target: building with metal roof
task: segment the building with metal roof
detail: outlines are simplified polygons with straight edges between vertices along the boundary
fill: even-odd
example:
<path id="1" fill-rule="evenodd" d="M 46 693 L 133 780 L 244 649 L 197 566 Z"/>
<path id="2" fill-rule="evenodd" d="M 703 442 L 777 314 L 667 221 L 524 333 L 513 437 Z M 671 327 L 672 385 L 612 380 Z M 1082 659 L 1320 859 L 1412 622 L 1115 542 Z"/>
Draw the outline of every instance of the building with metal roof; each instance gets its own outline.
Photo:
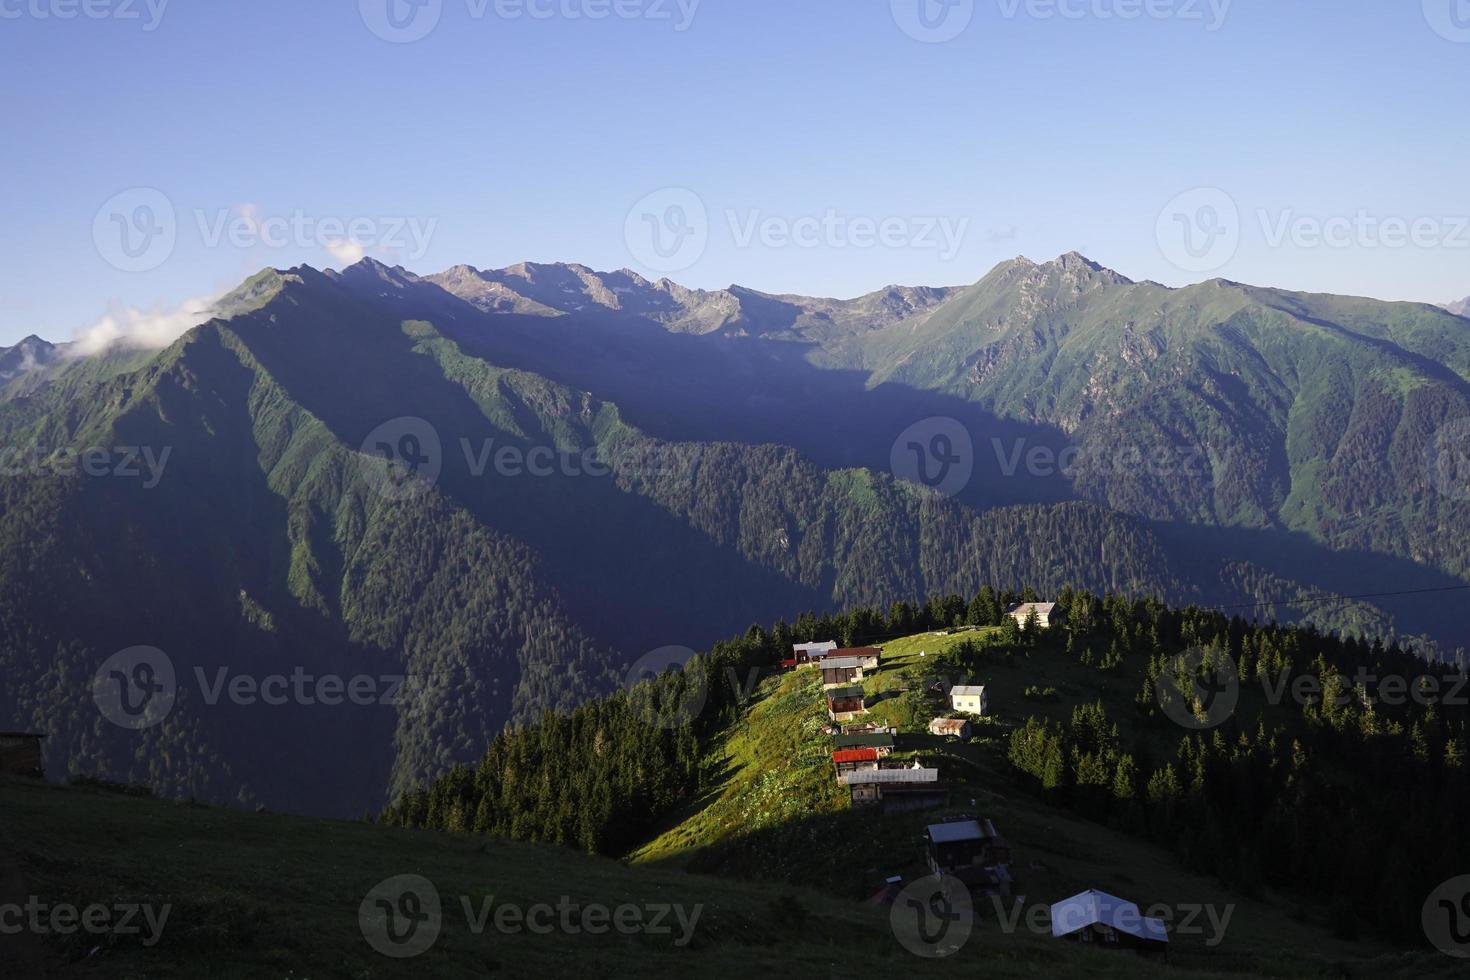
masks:
<path id="1" fill-rule="evenodd" d="M 937 736 L 968 740 L 972 734 L 972 728 L 968 720 L 957 718 L 934 718 L 929 725 L 929 733 Z"/>
<path id="2" fill-rule="evenodd" d="M 837 749 L 872 749 L 877 751 L 881 757 L 891 754 L 895 746 L 895 740 L 893 735 L 888 733 L 855 733 L 837 735 L 834 739 L 834 744 Z"/>
<path id="3" fill-rule="evenodd" d="M 890 768 L 850 772 L 839 778 L 839 783 L 846 785 L 854 785 L 932 783 L 938 781 L 938 770 L 930 768 Z"/>
<path id="4" fill-rule="evenodd" d="M 830 656 L 823 659 L 820 665 L 823 670 L 853 668 L 862 669 L 863 662 L 860 658 L 852 657 Z"/>
<path id="5" fill-rule="evenodd" d="M 825 694 L 829 716 L 833 721 L 840 722 L 847 721 L 866 712 L 863 687 L 859 686 L 839 686 L 826 689 Z"/>
<path id="6" fill-rule="evenodd" d="M 985 834 L 978 821 L 974 820 L 967 820 L 947 823 L 928 825 L 926 832 L 930 841 L 935 844 L 948 844 L 966 841 L 979 841 L 985 839 Z"/>
<path id="7" fill-rule="evenodd" d="M 838 749 L 831 754 L 836 774 L 839 778 L 846 773 L 863 770 L 871 770 L 878 769 L 880 756 L 877 749 L 868 748 L 864 749 Z"/>
<path id="8" fill-rule="evenodd" d="M 1105 948 L 1127 949 L 1144 955 L 1166 953 L 1169 940 L 1167 926 L 1163 920 L 1143 915 L 1136 904 L 1109 894 L 1093 889 L 1063 900 L 1051 906 L 1051 930 L 1053 936 L 1096 945 Z"/>
<path id="9" fill-rule="evenodd" d="M 792 658 L 798 666 L 804 666 L 816 662 L 824 656 L 837 648 L 837 643 L 833 641 L 793 644 L 793 654 Z"/>
<path id="10" fill-rule="evenodd" d="M 951 688 L 949 699 L 952 710 L 965 713 L 981 716 L 988 714 L 988 697 L 984 686 L 959 685 Z"/>

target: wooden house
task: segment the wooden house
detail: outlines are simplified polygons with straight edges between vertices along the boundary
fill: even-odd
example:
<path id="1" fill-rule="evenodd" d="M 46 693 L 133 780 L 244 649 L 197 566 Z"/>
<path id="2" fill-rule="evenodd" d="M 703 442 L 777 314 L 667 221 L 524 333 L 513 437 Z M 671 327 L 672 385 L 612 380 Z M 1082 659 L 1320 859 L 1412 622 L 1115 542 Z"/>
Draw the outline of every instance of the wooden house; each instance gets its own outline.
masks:
<path id="1" fill-rule="evenodd" d="M 952 710 L 979 716 L 984 716 L 988 714 L 988 699 L 985 686 L 967 686 L 961 685 L 950 689 L 950 706 Z"/>
<path id="2" fill-rule="evenodd" d="M 793 644 L 793 659 L 798 667 L 810 665 L 837 648 L 837 643 L 832 641 L 817 643 Z"/>
<path id="3" fill-rule="evenodd" d="M 854 659 L 859 661 L 864 670 L 871 672 L 875 671 L 880 667 L 882 650 L 873 646 L 863 648 L 842 648 L 833 651 L 826 656 L 833 658 Z"/>
<path id="4" fill-rule="evenodd" d="M 824 686 L 843 686 L 863 681 L 864 677 L 863 661 L 855 657 L 844 657 L 830 656 L 823 659 L 818 666 L 822 674 Z"/>
<path id="5" fill-rule="evenodd" d="M 845 773 L 867 770 L 877 770 L 879 766 L 879 756 L 876 749 L 868 748 L 857 748 L 855 749 L 838 749 L 833 752 L 832 757 L 837 776 L 840 777 Z"/>
<path id="6" fill-rule="evenodd" d="M 42 778 L 44 776 L 41 741 L 47 736 L 43 734 L 12 732 L 0 732 L 0 775 L 5 775 Z"/>
<path id="7" fill-rule="evenodd" d="M 1054 937 L 1102 948 L 1130 952 L 1142 956 L 1167 956 L 1169 937 L 1164 920 L 1144 916 L 1135 903 L 1095 890 L 1090 890 L 1051 905 L 1051 930 Z"/>
<path id="8" fill-rule="evenodd" d="M 1010 866 L 1011 850 L 1009 843 L 999 835 L 992 821 L 968 819 L 930 825 L 926 830 L 926 858 L 932 872 L 954 874 L 969 868 Z"/>
<path id="9" fill-rule="evenodd" d="M 934 802 L 942 798 L 947 801 L 948 790 L 938 783 L 938 769 L 916 768 L 897 768 L 860 770 L 839 775 L 838 783 L 850 788 L 852 804 L 857 805 L 873 805 L 881 803 L 885 809 L 895 810 L 911 809 L 943 804 Z"/>
<path id="10" fill-rule="evenodd" d="M 871 733 L 851 733 L 835 736 L 835 748 L 840 749 L 871 749 L 878 753 L 879 758 L 885 758 L 893 753 L 895 745 L 895 740 L 892 734 L 885 732 L 875 732 Z"/>
<path id="11" fill-rule="evenodd" d="M 863 688 L 859 685 L 828 688 L 825 692 L 829 716 L 834 721 L 840 722 L 850 720 L 866 711 Z"/>
<path id="12" fill-rule="evenodd" d="M 972 729 L 968 720 L 956 718 L 935 718 L 930 722 L 929 730 L 931 734 L 942 737 L 954 738 L 964 741 L 970 740 L 972 733 Z"/>
<path id="13" fill-rule="evenodd" d="M 877 803 L 885 813 L 914 812 L 939 808 L 949 805 L 951 799 L 948 787 L 941 783 L 932 783 L 894 784 L 880 786 L 880 797 Z"/>

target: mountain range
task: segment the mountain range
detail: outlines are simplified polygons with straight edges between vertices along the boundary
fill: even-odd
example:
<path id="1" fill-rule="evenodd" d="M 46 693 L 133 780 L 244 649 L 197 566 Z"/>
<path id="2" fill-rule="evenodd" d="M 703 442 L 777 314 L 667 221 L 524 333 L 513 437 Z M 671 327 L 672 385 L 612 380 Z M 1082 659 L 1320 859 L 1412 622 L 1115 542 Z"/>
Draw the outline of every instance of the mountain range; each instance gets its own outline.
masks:
<path id="1" fill-rule="evenodd" d="M 477 758 L 498 731 L 619 686 L 649 650 L 704 646 L 758 621 L 992 585 L 1144 594 L 1415 642 L 1439 656 L 1462 644 L 1470 613 L 1454 591 L 1391 598 L 1380 593 L 1452 589 L 1470 582 L 1470 321 L 1435 306 L 1287 292 L 1216 280 L 1176 290 L 1130 279 L 1073 253 L 1043 264 L 1013 259 L 966 288 L 890 287 L 850 301 L 767 294 L 740 287 L 709 291 L 576 265 L 461 266 L 427 277 L 367 259 L 342 271 L 264 270 L 217 303 L 214 317 L 161 352 L 116 348 L 88 358 L 31 338 L 0 352 L 0 577 L 0 726 L 48 730 L 48 768 L 148 784 L 172 796 L 355 816 L 453 764 Z M 179 679 L 173 709 L 157 725 L 131 732 L 99 717 L 92 682 L 107 658 L 141 646 L 165 652 Z M 303 670 L 315 676 L 406 678 L 409 697 L 357 705 L 263 705 L 220 696 L 217 678 L 288 676 Z M 912 482 L 935 465 L 969 478 Z"/>
<path id="2" fill-rule="evenodd" d="M 0 386 L 8 383 L 20 377 L 52 364 L 60 357 L 64 349 L 32 335 L 25 338 L 12 347 L 0 349 Z"/>

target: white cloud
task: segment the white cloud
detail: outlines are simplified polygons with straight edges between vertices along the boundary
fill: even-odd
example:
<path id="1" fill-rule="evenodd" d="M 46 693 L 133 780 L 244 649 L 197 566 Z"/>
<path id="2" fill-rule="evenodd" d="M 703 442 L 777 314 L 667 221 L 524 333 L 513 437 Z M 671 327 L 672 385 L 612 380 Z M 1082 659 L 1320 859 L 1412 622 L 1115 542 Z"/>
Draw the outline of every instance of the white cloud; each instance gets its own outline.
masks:
<path id="1" fill-rule="evenodd" d="M 326 243 L 326 249 L 333 257 L 344 266 L 349 266 L 362 260 L 366 254 L 366 248 L 354 241 L 345 239 Z"/>
<path id="2" fill-rule="evenodd" d="M 102 353 L 116 346 L 146 349 L 162 349 L 194 327 L 211 319 L 215 305 L 221 297 L 217 295 L 186 300 L 175 308 L 156 307 L 148 310 L 117 306 L 96 322 L 77 332 L 74 345 L 68 351 L 78 356 L 90 356 Z"/>

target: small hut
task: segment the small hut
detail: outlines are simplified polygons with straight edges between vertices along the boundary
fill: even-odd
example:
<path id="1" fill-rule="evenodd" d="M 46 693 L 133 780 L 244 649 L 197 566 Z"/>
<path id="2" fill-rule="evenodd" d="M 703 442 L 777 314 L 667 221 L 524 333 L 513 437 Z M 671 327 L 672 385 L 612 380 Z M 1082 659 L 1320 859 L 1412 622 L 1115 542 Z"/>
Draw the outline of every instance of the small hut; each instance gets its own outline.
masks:
<path id="1" fill-rule="evenodd" d="M 5 775 L 44 778 L 41 741 L 48 736 L 41 733 L 0 732 L 0 775 Z"/>
<path id="2" fill-rule="evenodd" d="M 934 718 L 929 725 L 930 733 L 937 736 L 957 739 L 963 741 L 969 740 L 973 732 L 969 721 L 964 719 L 950 718 Z"/>

